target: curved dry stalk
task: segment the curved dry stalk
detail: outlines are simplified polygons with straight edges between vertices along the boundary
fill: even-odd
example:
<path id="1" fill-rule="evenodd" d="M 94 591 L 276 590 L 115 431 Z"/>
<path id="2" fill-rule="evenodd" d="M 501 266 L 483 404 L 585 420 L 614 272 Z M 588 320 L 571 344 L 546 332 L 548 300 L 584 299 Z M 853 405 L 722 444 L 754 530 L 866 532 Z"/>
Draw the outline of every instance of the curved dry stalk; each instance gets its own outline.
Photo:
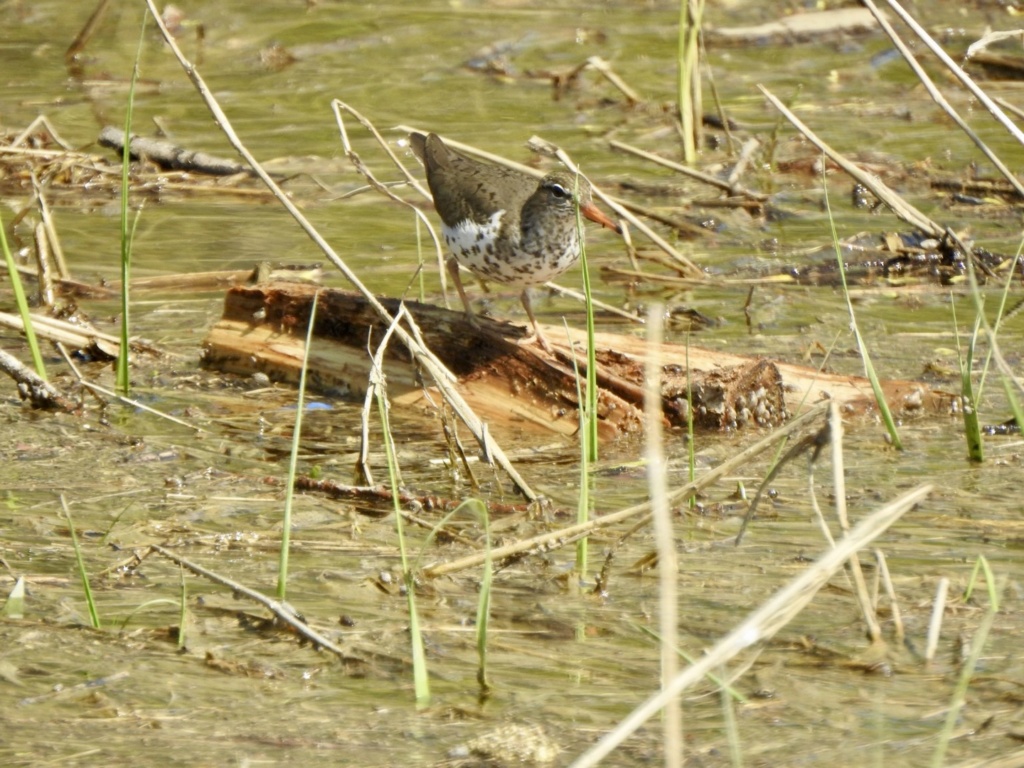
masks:
<path id="1" fill-rule="evenodd" d="M 421 210 L 404 199 L 394 194 L 387 185 L 378 180 L 354 150 L 349 140 L 342 115 L 343 111 L 349 114 L 375 138 L 379 145 L 403 174 L 410 185 L 429 200 L 431 195 L 414 176 L 409 172 L 371 122 L 351 106 L 335 98 L 332 104 L 341 139 L 346 155 L 355 167 L 356 171 L 366 178 L 372 188 L 391 200 L 411 209 L 419 221 L 423 223 L 433 241 L 440 279 L 442 292 L 445 296 L 447 305 L 447 287 L 444 249 L 436 232 L 429 219 Z"/>
<path id="2" fill-rule="evenodd" d="M 161 18 L 152 0 L 145 0 L 150 12 L 169 47 L 228 140 L 308 236 L 368 303 L 385 325 L 392 323 L 393 319 L 388 311 L 316 229 L 241 141 L 224 112 L 193 64 L 186 58 Z M 452 384 L 455 378 L 432 352 L 415 339 L 407 330 L 398 325 L 394 332 L 428 375 L 432 378 L 443 395 L 477 440 L 485 454 L 493 458 L 528 499 L 536 500 L 538 496 L 515 469 L 502 449 L 486 429 L 481 419 L 475 414 Z"/>
<path id="3" fill-rule="evenodd" d="M 844 536 L 849 534 L 850 530 L 849 520 L 847 512 L 843 442 L 843 425 L 838 403 L 833 400 L 830 404 L 829 417 L 835 505 L 835 512 Z M 858 553 L 854 550 L 849 557 L 849 566 L 855 588 L 855 593 L 865 621 L 870 639 L 874 642 L 881 640 L 882 630 L 869 596 Z"/>

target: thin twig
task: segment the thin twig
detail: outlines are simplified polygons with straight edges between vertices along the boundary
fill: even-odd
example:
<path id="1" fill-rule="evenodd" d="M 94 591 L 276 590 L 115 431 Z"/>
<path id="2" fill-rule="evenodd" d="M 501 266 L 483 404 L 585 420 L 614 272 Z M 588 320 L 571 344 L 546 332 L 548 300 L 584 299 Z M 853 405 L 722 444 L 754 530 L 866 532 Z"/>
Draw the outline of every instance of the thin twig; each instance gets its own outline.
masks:
<path id="1" fill-rule="evenodd" d="M 244 596 L 265 607 L 280 621 L 293 628 L 297 633 L 317 646 L 329 650 L 342 659 L 348 658 L 348 654 L 340 647 L 313 629 L 288 605 L 229 578 L 207 569 L 159 545 L 150 545 L 150 550 L 163 556 L 195 574 L 228 588 L 240 595 Z"/>

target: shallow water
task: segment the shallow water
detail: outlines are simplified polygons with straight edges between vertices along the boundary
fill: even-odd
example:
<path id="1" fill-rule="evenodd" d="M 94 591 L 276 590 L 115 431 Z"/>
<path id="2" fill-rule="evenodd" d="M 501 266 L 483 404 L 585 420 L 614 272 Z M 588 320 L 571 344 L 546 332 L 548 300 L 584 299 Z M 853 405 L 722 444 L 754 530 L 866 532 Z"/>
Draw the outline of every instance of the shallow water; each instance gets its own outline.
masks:
<path id="1" fill-rule="evenodd" d="M 179 624 L 180 570 L 155 554 L 131 572 L 117 568 L 152 543 L 176 544 L 183 555 L 268 595 L 275 587 L 284 471 L 294 415 L 294 394 L 198 369 L 201 338 L 220 313 L 221 293 L 166 291 L 136 297 L 134 328 L 180 358 L 136 361 L 136 398 L 205 429 L 200 433 L 118 405 L 78 418 L 28 412 L 9 394 L 0 406 L 1 551 L 9 575 L 27 577 L 27 617 L 0 622 L 0 759 L 10 765 L 111 763 L 146 757 L 166 764 L 444 765 L 448 751 L 504 724 L 544 725 L 566 765 L 658 687 L 658 663 L 656 574 L 630 568 L 655 548 L 647 530 L 616 547 L 604 596 L 567 588 L 573 553 L 568 547 L 511 564 L 496 574 L 489 662 L 494 694 L 478 702 L 473 633 L 480 569 L 420 584 L 435 702 L 423 713 L 413 706 L 406 623 L 393 521 L 386 506 L 297 495 L 288 601 L 351 652 L 349 664 L 238 618 L 261 609 L 204 580 L 187 576 L 186 650 L 179 653 L 168 629 Z M 328 102 L 343 98 L 381 126 L 414 123 L 525 161 L 524 140 L 535 133 L 564 145 L 594 180 L 611 188 L 625 180 L 680 185 L 680 195 L 646 202 L 676 210 L 680 199 L 714 195 L 603 147 L 605 134 L 665 152 L 673 133 L 660 105 L 673 100 L 676 8 L 665 4 L 475 3 L 293 8 L 227 1 L 194 11 L 206 34 L 200 45 L 191 26 L 181 40 L 248 145 L 279 172 L 301 174 L 287 185 L 313 221 L 376 292 L 405 292 L 415 261 L 415 235 L 408 211 L 370 195 L 336 199 L 363 184 L 342 155 Z M 981 467 L 967 464 L 959 419 L 932 413 L 903 425 L 904 453 L 892 452 L 874 423 L 851 423 L 845 443 L 848 504 L 855 519 L 923 481 L 936 484 L 935 494 L 880 539 L 908 631 L 905 645 L 896 640 L 888 600 L 881 600 L 886 649 L 869 647 L 847 579 L 838 574 L 794 622 L 744 660 L 753 666 L 734 684 L 748 699 L 736 707 L 740 747 L 747 765 L 929 763 L 967 644 L 980 625 L 985 599 L 959 600 L 975 561 L 983 554 L 1004 584 L 1003 602 L 949 749 L 950 763 L 1003 755 L 1018 748 L 1021 613 L 1020 438 L 991 438 Z M 897 62 L 869 63 L 888 43 L 867 37 L 840 43 L 710 49 L 722 103 L 741 125 L 771 126 L 776 120 L 752 86 L 761 81 L 786 100 L 801 86 L 798 112 L 840 151 L 871 150 L 961 175 L 975 154 L 918 94 Z M 781 471 L 742 548 L 728 546 L 743 508 L 730 498 L 740 482 L 751 495 L 771 462 L 765 455 L 701 497 L 698 511 L 679 510 L 681 646 L 696 657 L 822 551 L 803 458 Z M 77 5 L 41 0 L 16 8 L 9 41 L 0 46 L 3 126 L 18 130 L 42 112 L 73 145 L 87 145 L 105 123 L 120 123 L 140 22 L 138 5 L 110 13 L 85 55 L 83 80 L 69 79 L 62 55 L 88 13 Z M 767 284 L 756 289 L 748 328 L 745 285 L 669 294 L 644 285 L 634 298 L 618 283 L 597 281 L 600 298 L 618 304 L 667 298 L 721 321 L 691 338 L 698 345 L 816 365 L 815 343 L 830 348 L 832 369 L 860 374 L 842 294 L 832 287 Z M 169 194 L 144 206 L 135 245 L 135 276 L 250 267 L 259 260 L 321 261 L 310 243 L 275 205 Z M 772 177 L 777 202 L 798 215 L 767 222 L 725 212 L 715 236 L 679 247 L 714 274 L 765 273 L 828 259 L 829 236 L 815 181 L 796 173 Z M 918 378 L 933 362 L 955 369 L 954 304 L 962 335 L 969 331 L 972 307 L 961 291 L 880 287 L 856 290 L 858 318 L 882 376 Z M 134 126 L 146 134 L 154 117 L 186 146 L 231 154 L 189 84 L 150 28 L 144 44 Z M 574 443 L 529 440 L 507 446 L 529 481 L 555 501 L 554 511 L 494 519 L 494 536 L 505 541 L 571 522 L 580 477 Z M 650 100 L 648 107 L 624 111 L 610 87 L 588 74 L 583 91 L 556 102 L 544 81 L 490 77 L 460 66 L 484 45 L 518 40 L 515 70 L 565 69 L 598 54 Z M 99 193 L 57 202 L 57 227 L 77 278 L 117 279 L 117 202 Z M 448 471 L 434 414 L 392 415 L 405 484 L 426 494 L 461 497 L 473 494 L 465 478 Z M 349 483 L 358 448 L 358 403 L 332 402 L 306 419 L 299 470 Z M 687 748 L 695 765 L 730 764 L 720 695 L 709 681 L 685 702 Z M 601 513 L 636 503 L 648 493 L 636 442 L 606 446 L 593 481 Z M 908 182 L 915 204 L 1002 252 L 1015 250 L 1017 220 L 979 220 L 943 209 L 939 196 Z M 830 186 L 840 234 L 900 229 L 893 217 L 850 208 L 848 181 L 833 175 Z M 105 628 L 91 631 L 58 494 L 70 505 Z M 920 657 L 938 579 L 951 579 L 951 601 L 935 661 Z M 756 439 L 743 433 L 697 436 L 698 467 L 714 466 Z M 660 735 L 653 721 L 608 764 L 644 765 L 660 759 Z M 427 531 L 413 527 L 411 550 L 423 565 L 464 555 L 465 544 L 426 543 Z M 587 254 L 597 266 L 628 264 L 613 236 L 592 231 Z M 954 46 L 1000 19 L 949 12 Z M 275 41 L 294 50 L 299 60 L 279 71 L 260 64 L 260 52 Z M 538 301 L 547 321 L 581 322 L 579 308 L 567 300 Z M 998 383 L 990 376 L 981 410 L 990 422 L 1007 418 Z M 721 27 L 772 14 L 741 4 L 710 19 Z M 512 501 L 509 484 L 477 464 L 482 493 Z M 594 572 L 629 524 L 591 539 Z M 684 440 L 669 436 L 672 485 L 686 480 Z M 362 131 L 351 131 L 359 153 L 386 177 L 386 162 Z M 832 485 L 827 457 L 813 475 L 818 504 L 828 509 Z M 1004 326 L 1004 349 L 1019 366 L 1020 316 Z M 114 302 L 82 300 L 90 315 L 113 328 Z M 810 157 L 788 130 L 781 131 L 779 157 Z M 515 296 L 498 296 L 492 311 L 520 322 Z M 110 383 L 108 366 L 85 364 L 85 375 Z M 464 534 L 480 542 L 479 525 L 464 515 Z M 4 222 L 25 198 L 5 195 Z M 1006 149 L 1007 141 L 978 118 L 987 137 Z M 957 390 L 953 376 L 928 380 L 940 389 Z M 4 349 L 21 352 L 20 340 L 4 332 Z M 385 475 L 381 453 L 371 458 L 379 480 Z"/>

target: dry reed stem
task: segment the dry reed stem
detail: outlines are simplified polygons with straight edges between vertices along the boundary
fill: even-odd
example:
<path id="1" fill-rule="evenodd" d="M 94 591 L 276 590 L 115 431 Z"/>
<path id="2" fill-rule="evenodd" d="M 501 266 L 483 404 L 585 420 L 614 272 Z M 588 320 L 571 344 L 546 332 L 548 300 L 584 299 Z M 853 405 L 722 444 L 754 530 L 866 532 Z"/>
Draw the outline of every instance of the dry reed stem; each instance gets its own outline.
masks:
<path id="1" fill-rule="evenodd" d="M 769 199 L 769 195 L 752 191 L 741 186 L 729 179 L 722 179 L 653 153 L 638 148 L 618 140 L 612 140 L 608 143 L 612 148 L 640 158 L 690 177 L 707 185 L 715 187 L 732 195 L 739 195 L 758 202 L 764 202 Z M 756 140 L 752 140 L 743 146 L 745 152 L 752 152 L 757 146 Z"/>
<path id="2" fill-rule="evenodd" d="M 650 500 L 658 557 L 659 607 L 659 638 L 662 687 L 666 687 L 678 673 L 678 562 L 671 508 L 668 502 L 666 463 L 663 447 L 662 373 L 663 304 L 654 303 L 648 312 L 647 329 L 648 356 L 645 362 L 644 413 L 645 421 L 645 458 Z M 683 756 L 682 728 L 683 724 L 682 708 L 678 697 L 673 697 L 667 704 L 662 726 L 665 761 L 666 768 L 681 768 Z"/>
<path id="3" fill-rule="evenodd" d="M 892 26 L 871 0 L 863 0 L 865 4 L 894 44 L 931 97 L 946 113 L 1010 183 L 1021 197 L 1024 197 L 1024 185 L 1016 176 L 970 127 L 943 95 Z M 944 61 L 958 77 L 967 75 L 947 57 Z M 923 31 L 914 30 L 934 51 L 937 46 Z"/>
<path id="4" fill-rule="evenodd" d="M 874 552 L 882 583 L 890 602 L 895 639 L 902 644 L 905 636 L 905 631 L 895 589 L 888 567 L 886 558 L 883 552 L 876 548 Z"/>
<path id="5" fill-rule="evenodd" d="M 832 148 L 823 141 L 775 96 L 762 85 L 758 85 L 759 89 L 776 109 L 801 133 L 848 174 L 871 191 L 878 199 L 892 210 L 895 215 L 911 225 L 934 237 L 942 237 L 946 230 L 907 202 L 875 175 L 865 171 Z"/>
<path id="6" fill-rule="evenodd" d="M 646 236 L 687 271 L 697 278 L 704 273 L 699 266 L 694 263 L 626 209 L 623 205 L 613 198 L 607 195 L 599 188 L 591 184 L 593 194 L 621 217 L 625 219 Z M 572 173 L 583 175 L 579 169 L 562 149 L 538 136 L 533 136 L 528 143 L 533 150 L 556 156 Z"/>
<path id="7" fill-rule="evenodd" d="M 386 309 L 297 207 L 239 138 L 229 120 L 196 68 L 184 55 L 158 13 L 153 0 L 146 0 L 147 6 L 171 51 L 194 86 L 213 117 L 229 141 L 303 230 L 350 283 L 363 297 L 384 323 L 389 324 L 393 319 Z M 395 333 L 424 370 L 435 382 L 442 394 L 477 439 L 485 453 L 495 459 L 515 485 L 532 501 L 539 497 L 514 468 L 501 448 L 452 384 L 454 377 L 429 349 L 418 342 L 403 327 L 396 327 Z"/>
<path id="8" fill-rule="evenodd" d="M 1024 144 L 1024 132 L 1005 115 L 996 104 L 945 52 L 916 20 L 908 13 L 894 0 L 886 0 L 889 6 L 914 32 L 932 52 L 950 71 L 985 107 L 996 119 L 1019 143 Z M 877 9 L 871 8 L 871 0 L 865 0 L 865 4 L 875 13 Z"/>
<path id="9" fill-rule="evenodd" d="M 370 374 L 361 414 L 360 449 L 356 467 L 365 482 L 370 485 L 374 484 L 369 462 L 370 444 L 370 421 L 373 402 L 375 398 L 383 398 L 383 408 L 387 409 L 391 407 L 387 400 L 384 367 L 384 354 L 398 324 L 408 314 L 403 303 L 395 315 L 393 322 L 389 325 L 373 356 Z M 400 471 L 396 456 L 395 473 L 398 478 L 397 485 L 402 486 Z M 393 439 L 386 435 L 386 439 Z"/>
<path id="10" fill-rule="evenodd" d="M 600 74 L 611 84 L 624 95 L 631 106 L 642 103 L 644 100 L 612 69 L 610 64 L 602 58 L 598 56 L 590 56 L 585 63 L 585 67 L 592 69 Z"/>
<path id="11" fill-rule="evenodd" d="M 853 553 L 871 543 L 907 511 L 927 497 L 933 488 L 929 485 L 923 485 L 905 494 L 868 516 L 833 548 L 828 550 L 704 654 L 701 659 L 678 675 L 670 686 L 647 699 L 590 750 L 571 764 L 572 768 L 586 768 L 597 765 L 651 717 L 657 714 L 670 700 L 754 644 L 769 638 L 802 611 L 816 593 Z"/>
<path id="12" fill-rule="evenodd" d="M 930 662 L 934 659 L 940 636 L 943 617 L 950 582 L 947 577 L 941 577 L 938 583 L 928 630 L 925 654 L 925 659 Z"/>
<path id="13" fill-rule="evenodd" d="M 830 402 L 829 412 L 835 507 L 836 516 L 844 535 L 848 535 L 850 528 L 846 504 L 846 496 L 844 454 L 842 441 L 843 435 L 843 428 L 839 405 L 834 400 Z M 868 635 L 873 642 L 878 642 L 881 638 L 881 630 L 869 597 L 858 554 L 852 552 L 847 565 L 852 575 L 856 594 L 868 631 Z"/>

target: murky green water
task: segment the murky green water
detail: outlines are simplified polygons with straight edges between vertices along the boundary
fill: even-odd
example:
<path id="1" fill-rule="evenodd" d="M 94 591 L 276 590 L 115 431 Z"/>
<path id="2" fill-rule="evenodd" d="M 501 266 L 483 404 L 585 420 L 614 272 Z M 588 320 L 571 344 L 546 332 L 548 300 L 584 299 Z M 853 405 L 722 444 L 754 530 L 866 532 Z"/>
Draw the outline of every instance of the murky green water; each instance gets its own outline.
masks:
<path id="1" fill-rule="evenodd" d="M 220 312 L 221 294 L 166 292 L 138 296 L 134 328 L 182 358 L 136 365 L 137 398 L 205 428 L 201 434 L 116 405 L 82 419 L 27 412 L 6 388 L 0 426 L 0 544 L 6 575 L 28 579 L 27 617 L 0 621 L 0 762 L 12 765 L 121 763 L 140 755 L 160 764 L 444 765 L 449 749 L 504 724 L 542 724 L 569 763 L 658 685 L 657 612 L 657 577 L 629 568 L 654 548 L 650 533 L 636 534 L 615 551 L 606 595 L 575 594 L 564 583 L 574 555 L 566 548 L 511 565 L 496 575 L 490 662 L 494 695 L 478 703 L 473 634 L 479 569 L 424 584 L 420 601 L 436 698 L 424 713 L 413 707 L 404 598 L 396 587 L 399 564 L 393 526 L 383 507 L 298 495 L 288 598 L 313 625 L 350 649 L 351 665 L 237 618 L 260 610 L 208 582 L 188 576 L 187 650 L 179 653 L 166 628 L 177 625 L 181 573 L 154 554 L 136 572 L 103 574 L 153 543 L 181 544 L 179 552 L 243 584 L 273 592 L 280 532 L 281 485 L 292 424 L 293 391 L 262 390 L 197 369 L 201 340 Z M 317 226 L 374 291 L 394 295 L 406 290 L 415 261 L 413 220 L 406 210 L 370 195 L 336 199 L 363 184 L 342 155 L 329 103 L 342 98 L 382 127 L 417 124 L 525 161 L 524 140 L 535 133 L 565 146 L 594 179 L 613 190 L 622 180 L 681 185 L 687 198 L 712 194 L 604 148 L 604 135 L 665 152 L 673 133 L 661 107 L 674 99 L 675 6 L 658 3 L 430 3 L 416 5 L 215 3 L 187 9 L 205 33 L 201 43 L 190 26 L 180 38 L 245 142 L 280 173 L 298 173 L 287 186 Z M 876 424 L 851 423 L 846 445 L 848 504 L 857 518 L 922 481 L 936 484 L 936 493 L 881 540 L 907 631 L 906 645 L 894 639 L 889 602 L 881 599 L 888 667 L 873 667 L 854 598 L 841 574 L 762 652 L 735 685 L 749 700 L 735 710 L 744 765 L 928 764 L 960 669 L 961 653 L 982 620 L 984 599 L 950 605 L 935 662 L 921 657 L 935 584 L 945 576 L 957 597 L 981 554 L 1005 583 L 1002 604 L 949 751 L 951 765 L 1019 750 L 1021 664 L 1020 439 L 992 438 L 984 466 L 967 465 L 959 420 L 930 414 L 904 426 L 905 453 L 887 450 Z M 732 119 L 765 129 L 776 121 L 753 85 L 762 82 L 787 101 L 799 86 L 798 112 L 838 150 L 884 153 L 961 176 L 976 155 L 940 118 L 896 62 L 870 64 L 887 42 L 871 38 L 793 47 L 709 48 L 718 89 Z M 740 480 L 752 492 L 769 465 L 767 455 L 708 493 L 699 512 L 679 514 L 681 646 L 696 657 L 821 551 L 802 459 L 784 470 L 743 547 L 716 546 L 736 532 L 736 513 L 720 510 Z M 120 124 L 142 11 L 137 3 L 111 11 L 85 54 L 82 80 L 69 78 L 62 55 L 91 10 L 75 2 L 10 3 L 0 55 L 2 126 L 16 131 L 43 113 L 72 145 L 87 146 L 104 123 Z M 135 245 L 135 275 L 250 268 L 258 260 L 323 261 L 278 207 L 232 198 L 169 196 L 144 206 Z M 831 287 L 767 286 L 754 291 L 752 329 L 745 321 L 746 286 L 689 291 L 667 297 L 722 321 L 691 339 L 695 344 L 796 362 L 839 339 L 829 363 L 838 372 L 860 373 L 841 293 Z M 770 222 L 718 211 L 722 227 L 705 241 L 679 243 L 686 253 L 713 272 L 775 271 L 829 257 L 806 250 L 830 242 L 815 182 L 792 173 L 774 177 L 776 202 L 798 215 Z M 857 316 L 883 376 L 918 378 L 932 362 L 955 367 L 952 304 L 964 334 L 974 313 L 959 291 L 876 289 L 858 292 Z M 227 155 L 231 151 L 151 26 L 145 35 L 135 131 L 149 134 L 154 118 L 181 144 Z M 85 281 L 118 278 L 117 202 L 97 193 L 55 202 L 57 226 L 74 275 Z M 500 40 L 517 42 L 514 71 L 564 70 L 598 54 L 650 101 L 624 111 L 611 87 L 586 74 L 582 91 L 556 102 L 544 79 L 488 77 L 461 64 Z M 301 469 L 350 482 L 358 445 L 357 406 L 334 403 L 306 420 Z M 425 494 L 468 496 L 472 491 L 445 470 L 437 425 L 431 416 L 395 415 L 404 482 Z M 579 481 L 574 444 L 507 445 L 528 481 L 571 510 Z M 720 698 L 709 682 L 685 703 L 687 746 L 694 765 L 730 765 Z M 646 498 L 644 473 L 619 467 L 639 457 L 637 443 L 606 446 L 595 482 L 599 511 L 608 512 Z M 1012 252 L 1021 233 L 1018 219 L 972 220 L 914 184 L 913 201 L 939 220 L 964 227 L 993 250 Z M 901 229 L 893 217 L 851 209 L 848 180 L 833 175 L 829 184 L 841 234 Z M 91 631 L 57 494 L 70 503 L 105 629 Z M 994 10 L 962 13 L 949 4 L 950 45 L 1006 23 Z M 638 766 L 661 760 L 654 721 L 607 764 Z M 715 465 L 755 439 L 742 434 L 698 436 L 699 465 Z M 426 544 L 426 530 L 412 528 L 412 550 L 425 564 L 466 554 L 462 544 Z M 769 8 L 744 4 L 708 12 L 718 27 L 771 19 Z M 629 265 L 614 237 L 594 232 L 587 253 L 596 265 Z M 550 523 L 521 515 L 493 522 L 503 540 L 525 537 Z M 1007 418 L 998 383 L 990 376 L 981 408 L 989 422 Z M 387 179 L 383 155 L 359 129 L 351 129 L 357 151 Z M 282 70 L 262 65 L 259 53 L 277 41 L 298 57 Z M 1019 366 L 1022 329 L 1019 315 L 1005 324 L 1003 349 Z M 541 301 L 545 318 L 580 322 L 579 308 L 568 301 Z M 670 437 L 673 485 L 686 479 L 684 441 Z M 973 113 L 972 120 L 1010 161 L 1020 151 Z M 828 508 L 832 486 L 827 460 L 814 473 L 818 502 Z M 626 527 L 593 537 L 595 570 Z M 811 155 L 783 128 L 778 157 Z M 80 302 L 100 322 L 117 315 L 114 302 Z M 600 299 L 623 304 L 623 286 L 598 282 Z M 494 312 L 518 319 L 515 296 L 497 299 Z M 477 468 L 484 492 L 500 496 L 493 473 Z M 6 223 L 26 199 L 7 195 L 2 215 Z M 109 382 L 109 370 L 93 363 L 84 374 Z M 4 332 L 4 349 L 20 354 L 20 340 Z M 679 196 L 645 201 L 677 209 Z M 955 381 L 931 378 L 933 386 L 954 391 Z M 642 286 L 640 300 L 667 296 Z"/>

